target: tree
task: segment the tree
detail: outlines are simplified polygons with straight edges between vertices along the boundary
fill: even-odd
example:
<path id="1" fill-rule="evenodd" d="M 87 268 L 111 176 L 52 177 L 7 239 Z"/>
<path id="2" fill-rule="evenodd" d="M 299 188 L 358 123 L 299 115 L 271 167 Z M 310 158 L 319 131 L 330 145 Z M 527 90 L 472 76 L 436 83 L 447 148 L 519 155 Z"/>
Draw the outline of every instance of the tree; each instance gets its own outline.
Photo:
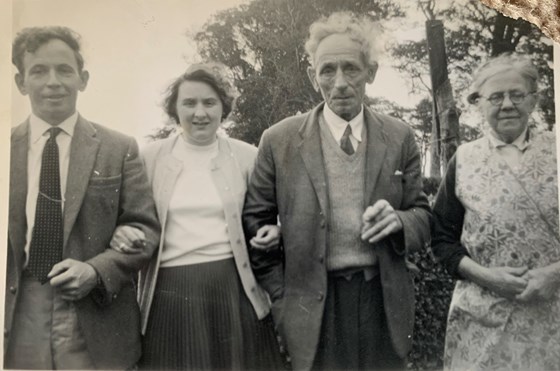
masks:
<path id="1" fill-rule="evenodd" d="M 426 16 L 445 19 L 445 42 L 448 61 L 449 78 L 460 110 L 467 113 L 472 110 L 461 98 L 465 97 L 472 79 L 473 72 L 480 63 L 489 56 L 505 51 L 514 51 L 525 54 L 532 58 L 540 73 L 542 87 L 540 107 L 542 115 L 536 115 L 536 121 L 551 129 L 555 122 L 552 61 L 553 45 L 552 41 L 545 37 L 537 27 L 520 19 L 516 20 L 507 17 L 475 0 L 465 2 L 455 3 L 443 8 L 431 7 Z M 396 42 L 389 46 L 390 52 L 394 59 L 394 67 L 409 78 L 410 83 L 409 92 L 416 94 L 432 94 L 431 86 L 428 81 L 429 76 L 426 41 L 423 39 L 418 41 Z M 472 120 L 473 115 L 465 114 L 461 116 L 461 133 L 469 136 L 463 140 L 470 140 L 480 133 L 479 122 Z M 437 5 L 438 1 L 429 1 Z"/>
<path id="2" fill-rule="evenodd" d="M 194 37 L 200 54 L 203 58 L 219 61 L 231 68 L 236 87 L 241 95 L 232 114 L 234 123 L 227 130 L 230 136 L 258 145 L 262 132 L 271 125 L 288 116 L 307 111 L 321 101 L 320 95 L 314 91 L 308 80 L 307 71 L 309 64 L 304 48 L 310 24 L 321 16 L 342 10 L 349 10 L 368 16 L 373 20 L 386 19 L 404 15 L 399 7 L 389 0 L 255 0 L 250 3 L 218 13 Z"/>

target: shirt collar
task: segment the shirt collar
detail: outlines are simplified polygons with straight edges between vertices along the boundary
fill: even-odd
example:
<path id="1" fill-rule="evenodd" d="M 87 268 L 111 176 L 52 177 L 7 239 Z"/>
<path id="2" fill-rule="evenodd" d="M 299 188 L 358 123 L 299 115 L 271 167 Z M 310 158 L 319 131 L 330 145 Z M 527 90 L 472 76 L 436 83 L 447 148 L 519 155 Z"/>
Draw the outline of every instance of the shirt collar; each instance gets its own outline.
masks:
<path id="1" fill-rule="evenodd" d="M 30 136 L 32 144 L 36 143 L 42 136 L 46 135 L 46 132 L 53 126 L 48 123 L 32 113 L 31 113 L 29 121 L 30 127 Z M 72 137 L 78 118 L 78 112 L 76 111 L 72 115 L 56 126 L 61 128 L 63 132 Z"/>
<path id="2" fill-rule="evenodd" d="M 529 143 L 528 126 L 524 130 L 511 144 L 516 147 L 521 151 L 524 151 L 528 147 Z M 508 144 L 499 139 L 497 135 L 493 129 L 490 129 L 490 135 L 488 135 L 491 144 L 496 148 L 500 148 L 508 145 Z"/>
<path id="3" fill-rule="evenodd" d="M 352 135 L 358 142 L 362 142 L 362 132 L 364 124 L 364 110 L 362 105 L 360 112 L 353 119 L 348 122 L 334 113 L 330 108 L 326 102 L 323 109 L 323 116 L 334 137 L 337 142 L 341 139 L 348 124 L 351 126 L 352 131 Z"/>

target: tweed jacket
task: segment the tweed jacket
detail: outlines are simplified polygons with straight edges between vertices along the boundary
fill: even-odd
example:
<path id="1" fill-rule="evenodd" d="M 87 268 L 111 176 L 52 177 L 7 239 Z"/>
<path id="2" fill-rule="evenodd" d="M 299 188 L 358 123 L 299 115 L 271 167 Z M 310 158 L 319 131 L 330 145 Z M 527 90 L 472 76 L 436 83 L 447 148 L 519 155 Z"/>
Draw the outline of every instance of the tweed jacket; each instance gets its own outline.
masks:
<path id="1" fill-rule="evenodd" d="M 247 184 L 252 173 L 257 149 L 246 143 L 234 139 L 218 136 L 219 155 L 212 161 L 212 177 L 223 203 L 230 241 L 236 266 L 245 292 L 253 306 L 258 318 L 263 319 L 269 312 L 269 300 L 264 290 L 258 285 L 252 272 L 241 222 L 241 215 Z M 175 135 L 169 138 L 149 144 L 142 152 L 142 156 L 146 165 L 150 182 L 153 188 L 157 211 L 162 227 L 162 232 L 158 250 L 149 263 L 140 273 L 138 298 L 140 305 L 142 317 L 142 331 L 145 332 L 155 289 L 162 251 L 164 247 L 164 237 L 170 198 L 173 192 L 178 177 L 182 170 L 182 162 L 172 154 L 172 149 L 181 136 Z"/>
<path id="2" fill-rule="evenodd" d="M 139 309 L 135 297 L 135 284 L 137 272 L 149 259 L 158 243 L 160 229 L 146 173 L 138 154 L 138 148 L 135 140 L 97 124 L 90 123 L 79 115 L 70 147 L 70 155 L 63 221 L 64 238 L 63 257 L 86 262 L 94 267 L 103 283 L 104 290 L 93 290 L 84 298 L 74 302 L 80 327 L 86 342 L 88 351 L 97 368 L 107 369 L 126 368 L 135 365 L 141 354 Z M 18 289 L 25 259 L 26 230 L 27 158 L 29 142 L 29 120 L 12 129 L 11 142 L 10 185 L 7 270 L 5 302 L 5 351 L 9 343 L 13 316 L 17 308 Z M 147 243 L 144 250 L 134 255 L 124 255 L 110 249 L 108 244 L 117 225 L 128 225 L 141 229 L 146 235 Z"/>
<path id="3" fill-rule="evenodd" d="M 266 130 L 262 137 L 254 172 L 248 191 L 243 215 L 247 238 L 251 238 L 261 225 L 272 223 L 279 217 L 282 227 L 283 249 L 265 253 L 251 249 L 253 267 L 257 277 L 272 299 L 272 313 L 276 324 L 287 345 L 295 369 L 311 369 L 317 348 L 327 288 L 327 272 L 325 261 L 329 223 L 329 201 L 325 169 L 317 116 L 322 114 L 323 103 L 310 112 L 288 118 Z M 365 189 L 364 199 L 367 205 L 373 205 L 377 200 L 385 199 L 393 206 L 402 222 L 403 231 L 388 237 L 371 247 L 377 251 L 386 317 L 393 345 L 399 356 L 404 357 L 410 349 L 414 319 L 414 292 L 412 280 L 405 264 L 406 253 L 422 248 L 429 241 L 431 213 L 427 199 L 422 190 L 420 159 L 413 132 L 408 126 L 393 118 L 376 113 L 364 106 L 364 118 L 367 134 Z"/>

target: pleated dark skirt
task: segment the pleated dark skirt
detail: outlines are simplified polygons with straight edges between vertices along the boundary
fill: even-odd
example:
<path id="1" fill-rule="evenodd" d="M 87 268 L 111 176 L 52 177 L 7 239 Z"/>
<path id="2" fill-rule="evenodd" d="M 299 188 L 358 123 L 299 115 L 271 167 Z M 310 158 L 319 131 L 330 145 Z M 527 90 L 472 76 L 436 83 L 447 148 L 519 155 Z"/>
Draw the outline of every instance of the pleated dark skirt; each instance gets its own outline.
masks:
<path id="1" fill-rule="evenodd" d="M 143 369 L 159 370 L 163 369 L 200 370 L 268 370 L 283 369 L 283 364 L 271 317 L 259 321 L 250 302 L 244 293 L 233 258 L 221 261 L 160 269 L 146 332 L 143 342 L 143 354 L 139 366 Z"/>

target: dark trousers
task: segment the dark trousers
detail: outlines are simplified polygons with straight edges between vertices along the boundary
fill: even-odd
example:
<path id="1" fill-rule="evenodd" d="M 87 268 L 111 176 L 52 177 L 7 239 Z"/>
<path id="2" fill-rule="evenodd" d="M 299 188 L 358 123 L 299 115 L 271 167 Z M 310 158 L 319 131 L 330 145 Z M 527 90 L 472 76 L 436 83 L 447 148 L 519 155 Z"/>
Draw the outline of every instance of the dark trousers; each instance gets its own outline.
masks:
<path id="1" fill-rule="evenodd" d="M 379 274 L 368 281 L 364 277 L 363 270 L 350 275 L 343 276 L 329 273 L 328 282 L 328 288 L 318 349 L 315 359 L 313 369 L 318 370 L 335 370 L 339 369 L 360 370 L 372 370 L 405 369 L 405 362 L 395 353 L 390 337 L 384 311 L 382 289 Z"/>

